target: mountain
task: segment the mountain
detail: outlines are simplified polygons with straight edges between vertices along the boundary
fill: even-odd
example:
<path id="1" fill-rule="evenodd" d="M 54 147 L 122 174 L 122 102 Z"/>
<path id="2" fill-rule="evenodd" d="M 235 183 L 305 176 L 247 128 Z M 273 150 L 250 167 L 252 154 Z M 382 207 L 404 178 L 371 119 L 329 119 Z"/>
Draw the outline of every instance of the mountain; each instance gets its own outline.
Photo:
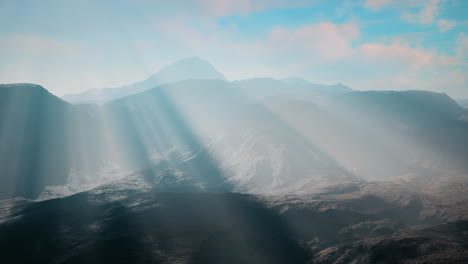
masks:
<path id="1" fill-rule="evenodd" d="M 327 91 L 340 92 L 348 92 L 352 91 L 352 89 L 340 83 L 333 85 L 322 85 L 314 83 L 311 82 L 302 78 L 294 77 L 290 77 L 288 78 L 284 78 L 279 80 L 281 81 L 288 84 L 294 84 L 298 85 L 311 86 L 315 88 L 316 89 L 320 89 L 323 91 Z"/>
<path id="2" fill-rule="evenodd" d="M 165 192 L 158 189 L 148 189 L 134 188 L 134 183 L 127 178 L 84 192 L 63 198 L 43 201 L 11 200 L 0 203 L 0 245 L 4 252 L 2 260 L 9 263 L 97 263 L 108 262 L 131 263 L 135 262 L 158 263 L 363 263 L 466 263 L 468 259 L 467 241 L 468 227 L 468 212 L 466 197 L 460 196 L 448 206 L 440 206 L 445 201 L 423 193 L 409 192 L 408 184 L 369 183 L 356 192 L 334 195 L 313 195 L 263 196 L 233 193 L 181 192 Z"/>
<path id="3" fill-rule="evenodd" d="M 102 120 L 99 114 L 99 107 L 91 105 L 72 105 L 50 93 L 44 87 L 33 84 L 0 84 L 0 154 L 1 158 L 0 164 L 0 199 L 15 197 L 37 198 L 46 186 L 63 185 L 68 182 L 70 174 L 79 169 L 82 174 L 96 173 L 103 164 L 101 158 L 108 155 L 105 137 L 110 136 L 103 133 Z"/>
<path id="4" fill-rule="evenodd" d="M 37 196 L 47 184 L 66 184 L 66 177 L 62 177 L 67 173 L 69 165 L 66 150 L 68 146 L 65 136 L 69 128 L 71 106 L 69 104 L 57 97 L 51 94 L 41 86 L 32 84 L 1 84 L 0 89 L 0 154 L 1 158 L 0 163 L 0 199 L 17 196 L 32 197 Z"/>
<path id="5" fill-rule="evenodd" d="M 174 63 L 165 67 L 161 68 L 157 73 L 149 77 L 146 81 L 152 81 L 159 84 L 163 84 L 180 81 L 192 79 L 204 79 L 225 80 L 225 77 L 219 72 L 208 62 L 204 60 L 197 57 L 192 57 Z"/>
<path id="6" fill-rule="evenodd" d="M 366 91 L 350 93 L 338 98 L 326 108 L 335 115 L 339 115 L 342 120 L 353 120 L 354 128 L 363 128 L 357 135 L 366 135 L 363 139 L 364 146 L 379 146 L 373 152 L 373 157 L 396 152 L 391 156 L 393 160 L 403 159 L 407 161 L 411 160 L 433 168 L 456 169 L 466 172 L 468 168 L 463 160 L 468 154 L 468 143 L 465 136 L 468 130 L 468 123 L 465 118 L 468 114 L 467 110 L 459 106 L 455 101 L 445 94 L 423 91 Z M 387 151 L 381 148 L 388 143 Z M 367 131 L 373 131 L 373 135 L 369 135 Z M 377 140 L 371 145 L 373 139 Z M 396 166 L 397 169 L 404 166 Z"/>
<path id="7" fill-rule="evenodd" d="M 129 160 L 135 163 L 145 161 L 147 167 L 153 163 L 148 156 L 168 157 L 168 153 L 175 149 L 179 152 L 196 153 L 201 149 L 205 149 L 206 159 L 210 161 L 201 167 L 210 167 L 220 176 L 214 177 L 231 185 L 232 190 L 253 193 L 298 193 L 325 192 L 352 189 L 365 180 L 388 180 L 411 174 L 419 176 L 424 173 L 428 177 L 436 172 L 454 170 L 465 173 L 468 169 L 464 161 L 468 142 L 464 136 L 468 131 L 467 123 L 458 118 L 466 112 L 446 95 L 428 92 L 370 92 L 320 93 L 309 87 L 294 91 L 281 86 L 281 82 L 270 78 L 237 82 L 227 82 L 219 80 L 191 80 L 164 85 L 147 91 L 110 102 L 102 106 L 120 123 L 115 129 L 123 134 L 119 141 L 127 152 L 131 153 Z M 319 96 L 325 96 L 327 101 L 318 105 L 313 99 Z M 275 93 L 270 96 L 264 93 L 270 87 Z M 136 167 L 146 167 L 141 163 Z M 261 84 L 252 86 L 251 82 Z"/>
<path id="8" fill-rule="evenodd" d="M 309 81 L 299 77 L 287 77 L 279 80 L 282 81 L 286 83 L 300 84 L 307 85 L 312 83 Z"/>
<path id="9" fill-rule="evenodd" d="M 296 79 L 277 80 L 266 77 L 230 82 L 219 79 L 192 79 L 167 83 L 101 104 L 71 104 L 51 94 L 41 86 L 30 84 L 0 85 L 0 246 L 4 252 L 1 261 L 19 263 L 91 263 L 114 262 L 185 263 L 467 263 L 468 205 L 468 136 L 467 111 L 445 94 L 422 91 L 354 91 L 342 85 L 327 86 Z"/>
<path id="10" fill-rule="evenodd" d="M 57 181 L 42 181 L 34 192 L 12 192 L 9 186 L 3 193 L 4 197 L 24 196 L 34 198 L 45 191 L 48 197 L 60 196 L 97 186 L 109 180 L 135 174 L 143 175 L 152 182 L 164 183 L 165 188 L 180 189 L 226 190 L 251 193 L 337 193 L 355 190 L 362 183 L 371 180 L 393 180 L 411 175 L 411 180 L 418 181 L 418 188 L 428 187 L 433 174 L 453 172 L 466 173 L 468 123 L 461 118 L 467 112 L 446 95 L 419 91 L 394 92 L 378 91 L 363 92 L 335 90 L 331 87 L 311 84 L 292 84 L 272 79 L 254 79 L 232 82 L 220 80 L 192 79 L 163 85 L 100 105 L 87 104 L 71 105 L 42 90 L 48 100 L 57 101 L 65 110 L 56 108 L 54 126 L 61 124 L 61 128 L 44 126 L 42 134 L 49 135 L 60 132 L 60 136 L 51 136 L 49 141 L 61 149 L 55 155 L 59 163 L 52 158 L 36 161 L 37 167 L 52 168 L 61 164 L 62 170 L 49 173 L 48 177 L 61 179 Z M 10 149 L 22 149 L 20 134 L 11 132 Z M 27 137 L 38 150 L 48 152 L 40 137 Z M 8 119 L 28 121 L 26 117 L 10 111 Z M 160 172 L 160 164 L 166 164 L 164 173 Z M 29 172 L 21 172 L 21 175 L 32 175 L 32 167 Z M 25 105 L 22 99 L 13 105 Z M 14 171 L 11 167 L 9 177 L 14 177 Z M 21 153 L 41 153 L 35 150 Z M 12 131 L 22 131 L 12 127 Z M 30 112 L 38 113 L 37 109 Z"/>
<path id="11" fill-rule="evenodd" d="M 299 99 L 305 99 L 313 101 L 319 101 L 329 97 L 353 91 L 352 89 L 341 84 L 333 85 L 324 85 L 313 83 L 303 79 L 297 78 L 289 78 L 278 80 L 271 78 L 252 78 L 233 82 L 234 85 L 238 87 L 238 89 L 256 100 L 262 100 L 269 97 L 278 96 Z"/>
<path id="12" fill-rule="evenodd" d="M 297 187 L 297 181 L 323 181 L 323 174 L 331 178 L 339 178 L 348 183 L 354 178 L 323 152 L 305 140 L 267 108 L 263 104 L 251 103 L 252 98 L 242 92 L 236 84 L 219 80 L 190 80 L 161 86 L 142 93 L 133 95 L 110 102 L 102 106 L 115 116 L 111 119 L 121 122 L 116 129 L 125 135 L 118 141 L 129 154 L 131 160 L 140 157 L 133 162 L 146 161 L 148 167 L 153 161 L 147 160 L 147 156 L 166 156 L 171 149 L 176 149 L 180 152 L 188 152 L 195 153 L 206 148 L 204 156 L 205 164 L 199 164 L 199 170 L 205 170 L 208 166 L 218 173 L 204 176 L 210 184 L 217 178 L 229 185 L 232 190 L 250 192 L 294 191 Z M 150 137 L 147 131 L 152 131 Z M 138 167 L 145 167 L 142 163 Z"/>
<path id="13" fill-rule="evenodd" d="M 220 73 L 208 62 L 196 57 L 192 57 L 174 63 L 162 68 L 156 73 L 152 75 L 144 81 L 115 88 L 93 89 L 87 90 L 81 93 L 65 95 L 63 99 L 71 103 L 102 103 L 106 102 L 129 95 L 141 92 L 155 87 L 159 85 L 190 79 L 214 79 L 225 80 L 224 76 Z"/>
<path id="14" fill-rule="evenodd" d="M 344 97 L 347 104 L 351 104 L 356 107 L 361 104 L 365 107 L 371 107 L 385 109 L 393 108 L 394 114 L 398 115 L 408 111 L 419 116 L 414 116 L 414 118 L 421 118 L 423 114 L 432 113 L 436 115 L 427 117 L 430 118 L 439 118 L 458 119 L 468 112 L 467 110 L 459 106 L 456 101 L 445 94 L 425 91 L 413 91 L 366 91 L 350 94 Z"/>

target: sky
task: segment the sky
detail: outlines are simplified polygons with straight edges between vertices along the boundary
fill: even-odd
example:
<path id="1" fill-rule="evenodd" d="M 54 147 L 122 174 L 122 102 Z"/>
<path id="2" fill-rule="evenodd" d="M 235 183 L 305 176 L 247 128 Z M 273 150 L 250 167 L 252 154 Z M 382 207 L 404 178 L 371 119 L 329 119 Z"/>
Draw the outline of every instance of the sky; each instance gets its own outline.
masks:
<path id="1" fill-rule="evenodd" d="M 342 83 L 356 90 L 410 90 L 419 89 L 445 93 L 454 98 L 468 98 L 468 0 L 231 0 L 99 0 L 68 1 L 64 0 L 0 0 L 0 83 L 27 82 L 39 84 L 58 96 L 94 88 L 115 87 L 144 80 L 163 66 L 184 58 L 195 56 L 208 60 L 230 80 L 258 77 L 301 77 L 317 83 L 329 84 Z"/>

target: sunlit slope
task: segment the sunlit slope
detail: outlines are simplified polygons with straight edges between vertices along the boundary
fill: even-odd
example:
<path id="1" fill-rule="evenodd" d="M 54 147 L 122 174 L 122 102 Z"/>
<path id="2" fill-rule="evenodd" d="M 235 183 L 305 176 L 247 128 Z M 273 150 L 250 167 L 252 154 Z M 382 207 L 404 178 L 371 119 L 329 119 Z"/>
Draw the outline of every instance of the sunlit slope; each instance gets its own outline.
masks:
<path id="1" fill-rule="evenodd" d="M 464 162 L 465 152 L 467 125 L 460 117 L 466 113 L 445 95 L 428 92 L 373 92 L 379 97 L 369 100 L 366 92 L 350 92 L 331 95 L 327 93 L 319 93 L 314 89 L 300 91 L 300 97 L 327 98 L 318 104 L 308 100 L 301 100 L 286 89 L 284 98 L 280 90 L 274 95 L 263 96 L 260 100 L 243 91 L 234 83 L 205 80 L 193 80 L 162 86 L 143 93 L 121 99 L 104 105 L 126 120 L 119 119 L 122 127 L 126 127 L 129 141 L 127 150 L 139 144 L 140 149 L 133 149 L 140 157 L 159 156 L 175 145 L 177 150 L 193 152 L 197 149 L 207 149 L 211 159 L 226 179 L 240 190 L 250 192 L 307 192 L 327 189 L 330 185 L 339 184 L 339 189 L 351 189 L 363 179 L 393 179 L 410 174 L 420 174 L 428 170 L 447 170 L 465 172 Z M 267 80 L 274 83 L 279 87 L 282 81 Z M 144 140 L 136 144 L 131 143 L 132 139 Z M 428 136 L 421 136 L 424 130 L 429 130 Z M 126 126 L 130 121 L 136 125 Z M 266 88 L 257 86 L 261 91 Z M 356 99 L 359 103 L 353 104 Z"/>
<path id="2" fill-rule="evenodd" d="M 35 198 L 46 186 L 67 184 L 71 193 L 130 175 L 138 174 L 153 184 L 161 185 L 168 189 L 212 191 L 234 191 L 252 193 L 341 193 L 358 190 L 366 181 L 383 180 L 418 179 L 419 188 L 424 188 L 435 175 L 466 174 L 468 124 L 465 119 L 466 111 L 446 95 L 422 91 L 394 92 L 379 91 L 358 92 L 340 87 L 336 88 L 308 83 L 269 79 L 254 79 L 238 82 L 229 82 L 221 80 L 189 80 L 163 85 L 100 105 L 70 105 L 37 86 L 28 85 L 24 90 L 4 86 L 2 100 L 2 143 L 2 156 L 6 156 L 3 181 L 2 198 L 20 196 Z"/>
<path id="3" fill-rule="evenodd" d="M 234 84 L 222 81 L 202 80 L 193 80 L 162 86 L 142 93 L 117 100 L 103 106 L 119 117 L 121 131 L 125 131 L 125 149 L 133 151 L 132 157 L 167 156 L 167 150 L 196 152 L 205 149 L 211 160 L 210 164 L 217 167 L 220 175 L 207 175 L 206 178 L 219 177 L 235 187 L 234 190 L 252 192 L 294 191 L 305 182 L 316 180 L 315 184 L 319 185 L 317 181 L 331 181 L 335 178 L 353 178 L 352 174 L 338 164 L 334 160 L 299 135 L 295 129 L 262 104 L 252 103 L 252 98 L 242 92 Z"/>
<path id="4" fill-rule="evenodd" d="M 339 115 L 353 123 L 355 127 L 362 127 L 369 131 L 374 131 L 377 136 L 381 135 L 382 144 L 389 143 L 394 144 L 393 149 L 396 153 L 394 158 L 402 157 L 425 166 L 442 169 L 467 171 L 466 160 L 468 153 L 468 123 L 466 119 L 468 111 L 458 105 L 455 101 L 445 94 L 422 91 L 405 91 L 401 92 L 389 91 L 369 91 L 367 92 L 354 92 L 338 98 L 327 108 L 336 115 Z"/>

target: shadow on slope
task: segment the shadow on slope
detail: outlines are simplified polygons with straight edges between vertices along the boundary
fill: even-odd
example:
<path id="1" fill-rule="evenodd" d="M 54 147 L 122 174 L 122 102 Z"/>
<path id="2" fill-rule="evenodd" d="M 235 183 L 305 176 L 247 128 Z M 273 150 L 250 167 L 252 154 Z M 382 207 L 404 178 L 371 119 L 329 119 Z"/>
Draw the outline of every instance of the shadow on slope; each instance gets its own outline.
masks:
<path id="1" fill-rule="evenodd" d="M 134 195 L 120 201 L 101 203 L 100 194 L 82 193 L 70 197 L 29 204 L 13 215 L 13 219 L 0 225 L 0 246 L 3 252 L 2 261 L 18 263 L 139 263 L 143 262 L 155 263 L 304 263 L 308 258 L 308 253 L 289 237 L 289 232 L 282 221 L 274 211 L 266 208 L 253 197 L 239 194 L 211 194 L 165 193 L 147 192 Z"/>

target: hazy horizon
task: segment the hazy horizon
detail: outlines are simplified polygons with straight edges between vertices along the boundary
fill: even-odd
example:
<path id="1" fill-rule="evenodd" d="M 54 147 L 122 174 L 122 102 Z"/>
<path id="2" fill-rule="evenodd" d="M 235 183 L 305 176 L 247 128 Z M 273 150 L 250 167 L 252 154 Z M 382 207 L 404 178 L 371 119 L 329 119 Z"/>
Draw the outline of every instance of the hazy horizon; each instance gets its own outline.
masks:
<path id="1" fill-rule="evenodd" d="M 330 84 L 342 83 L 357 90 L 426 90 L 444 93 L 456 99 L 468 98 L 467 63 L 468 37 L 466 31 L 468 24 L 466 12 L 468 2 L 459 0 L 414 0 L 410 1 L 390 0 L 335 1 L 307 0 L 286 1 L 282 0 L 247 0 L 238 2 L 206 0 L 174 1 L 170 3 L 159 1 L 90 1 L 66 2 L 53 0 L 41 1 L 15 1 L 5 0 L 0 3 L 0 23 L 9 26 L 0 28 L 0 83 L 15 83 L 24 82 L 40 84 L 55 94 L 60 96 L 93 88 L 109 88 L 142 81 L 162 67 L 179 60 L 195 56 L 207 60 L 231 81 L 256 77 L 269 77 L 273 78 L 300 77 L 316 83 Z"/>

